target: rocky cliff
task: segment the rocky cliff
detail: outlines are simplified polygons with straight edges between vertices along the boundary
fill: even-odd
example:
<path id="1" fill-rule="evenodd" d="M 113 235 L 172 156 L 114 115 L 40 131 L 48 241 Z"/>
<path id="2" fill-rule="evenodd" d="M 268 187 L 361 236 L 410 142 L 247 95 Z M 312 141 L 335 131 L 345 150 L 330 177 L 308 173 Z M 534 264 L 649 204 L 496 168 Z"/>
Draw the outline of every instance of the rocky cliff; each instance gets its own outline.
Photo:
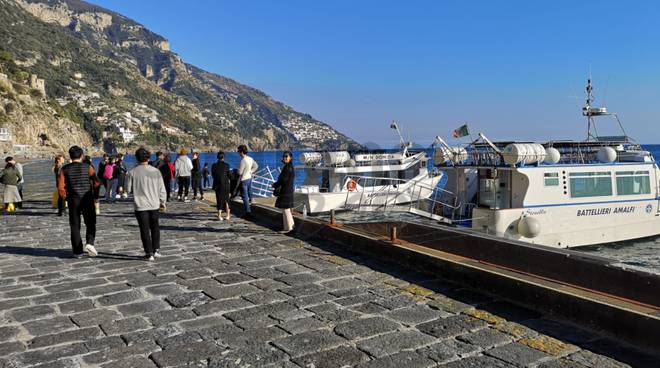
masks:
<path id="1" fill-rule="evenodd" d="M 45 94 L 42 103 L 51 108 L 42 110 L 42 117 L 56 110 L 66 110 L 66 117 L 59 116 L 60 121 L 72 123 L 69 130 L 83 129 L 89 143 L 100 146 L 103 140 L 126 146 L 145 145 L 172 148 L 181 145 L 194 145 L 200 148 L 232 148 L 237 144 L 246 143 L 253 149 L 296 148 L 308 147 L 332 149 L 358 147 L 354 141 L 327 125 L 280 102 L 258 90 L 185 63 L 177 54 L 171 51 L 167 40 L 124 16 L 91 4 L 75 0 L 0 0 L 0 51 L 7 53 L 15 67 L 45 80 Z M 56 145 L 66 145 L 53 130 L 48 128 Z M 16 73 L 5 66 L 0 72 L 11 77 Z M 19 115 L 5 115 L 5 120 L 16 122 Z"/>

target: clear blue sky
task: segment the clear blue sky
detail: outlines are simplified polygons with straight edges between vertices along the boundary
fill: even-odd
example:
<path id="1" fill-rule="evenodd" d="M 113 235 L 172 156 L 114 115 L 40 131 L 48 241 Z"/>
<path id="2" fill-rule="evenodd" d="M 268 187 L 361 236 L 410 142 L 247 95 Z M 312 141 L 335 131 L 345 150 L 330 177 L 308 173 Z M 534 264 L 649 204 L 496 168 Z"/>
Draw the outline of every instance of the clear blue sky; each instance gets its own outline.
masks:
<path id="1" fill-rule="evenodd" d="M 660 100 L 660 2 L 654 1 L 392 1 L 338 1 L 94 0 L 97 4 L 126 15 L 170 40 L 172 49 L 190 63 L 258 88 L 300 111 L 309 113 L 361 142 L 391 143 L 393 138 L 387 122 L 396 119 L 411 138 L 426 145 L 438 134 L 448 137 L 453 129 L 467 121 L 474 133 L 482 131 L 494 139 L 584 139 L 587 125 L 580 115 L 579 107 L 583 101 L 583 89 L 590 65 L 595 83 L 595 94 L 612 111 L 618 112 L 630 134 L 643 143 L 660 142 L 658 124 Z M 602 127 L 601 133 L 615 133 Z"/>

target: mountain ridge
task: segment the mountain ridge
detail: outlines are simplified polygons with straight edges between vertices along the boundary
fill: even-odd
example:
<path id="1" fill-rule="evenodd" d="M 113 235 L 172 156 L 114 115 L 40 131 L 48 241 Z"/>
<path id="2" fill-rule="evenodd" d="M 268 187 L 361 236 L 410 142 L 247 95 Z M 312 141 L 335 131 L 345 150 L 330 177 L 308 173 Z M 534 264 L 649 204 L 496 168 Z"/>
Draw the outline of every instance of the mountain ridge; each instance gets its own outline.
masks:
<path id="1" fill-rule="evenodd" d="M 301 113 L 257 89 L 187 63 L 171 50 L 167 39 L 131 19 L 113 11 L 78 0 L 0 0 L 0 7 L 4 10 L 0 15 L 10 26 L 0 32 L 0 48 L 12 54 L 15 65 L 46 80 L 46 99 L 55 100 L 63 107 L 76 105 L 67 109 L 78 113 L 77 118 L 96 146 L 110 140 L 122 146 L 146 145 L 172 147 L 189 144 L 209 148 L 231 148 L 240 143 L 246 143 L 253 149 L 311 148 L 318 149 L 348 149 L 360 147 L 356 142 L 308 114 Z"/>

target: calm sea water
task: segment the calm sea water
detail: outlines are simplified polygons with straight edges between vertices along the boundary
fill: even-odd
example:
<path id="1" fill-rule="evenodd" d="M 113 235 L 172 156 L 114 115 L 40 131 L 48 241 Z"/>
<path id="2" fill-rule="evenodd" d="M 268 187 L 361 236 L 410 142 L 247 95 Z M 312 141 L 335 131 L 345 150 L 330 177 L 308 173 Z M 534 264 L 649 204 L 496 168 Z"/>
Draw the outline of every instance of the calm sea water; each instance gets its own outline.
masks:
<path id="1" fill-rule="evenodd" d="M 575 248 L 579 251 L 617 260 L 623 265 L 656 273 L 660 273 L 660 236 L 657 237 L 616 243 L 604 245 Z M 252 152 L 250 154 L 262 168 L 267 166 L 273 169 L 281 167 L 281 163 L 282 151 L 268 151 L 266 152 Z M 225 161 L 229 164 L 231 168 L 237 168 L 241 159 L 238 154 L 234 152 L 227 152 L 225 156 Z M 216 160 L 216 153 L 203 153 L 201 156 L 201 164 L 208 163 L 209 169 Z M 645 149 L 651 151 L 656 159 L 660 159 L 660 145 L 643 145 Z M 126 161 L 129 166 L 133 166 L 135 162 L 134 156 L 127 156 Z M 294 151 L 294 164 L 299 164 L 299 158 L 301 151 Z M 296 184 L 301 184 L 305 178 L 299 173 L 296 178 Z M 173 154 L 172 158 L 173 160 L 177 157 Z M 95 166 L 99 159 L 95 159 Z M 428 165 L 432 165 L 431 161 Z"/>

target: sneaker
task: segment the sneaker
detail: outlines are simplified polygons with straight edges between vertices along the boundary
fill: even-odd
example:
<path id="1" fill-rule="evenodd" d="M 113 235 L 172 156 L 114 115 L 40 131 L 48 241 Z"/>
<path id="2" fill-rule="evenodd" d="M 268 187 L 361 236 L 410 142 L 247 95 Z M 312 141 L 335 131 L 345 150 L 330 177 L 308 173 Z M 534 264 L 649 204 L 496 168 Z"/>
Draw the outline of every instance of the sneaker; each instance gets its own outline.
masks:
<path id="1" fill-rule="evenodd" d="M 95 203 L 95 213 L 96 215 L 100 215 L 100 207 L 99 203 Z"/>
<path id="2" fill-rule="evenodd" d="M 191 201 L 186 197 L 185 196 L 183 201 L 186 203 L 189 203 Z"/>
<path id="3" fill-rule="evenodd" d="M 181 196 L 177 196 L 177 201 L 181 201 Z"/>
<path id="4" fill-rule="evenodd" d="M 145 255 L 144 259 L 147 261 L 151 262 L 155 261 L 155 259 L 153 255 Z"/>
<path id="5" fill-rule="evenodd" d="M 85 246 L 85 250 L 90 257 L 96 257 L 98 253 L 97 252 L 94 246 L 90 244 L 88 244 Z"/>
<path id="6" fill-rule="evenodd" d="M 156 258 L 158 258 L 162 257 L 162 255 L 159 250 L 156 250 L 153 256 Z"/>
<path id="7" fill-rule="evenodd" d="M 84 258 L 84 254 L 82 253 L 80 254 L 73 254 L 73 258 L 77 259 L 81 259 Z"/>
<path id="8" fill-rule="evenodd" d="M 125 199 L 129 197 L 128 196 L 126 193 L 124 193 L 120 196 Z"/>

